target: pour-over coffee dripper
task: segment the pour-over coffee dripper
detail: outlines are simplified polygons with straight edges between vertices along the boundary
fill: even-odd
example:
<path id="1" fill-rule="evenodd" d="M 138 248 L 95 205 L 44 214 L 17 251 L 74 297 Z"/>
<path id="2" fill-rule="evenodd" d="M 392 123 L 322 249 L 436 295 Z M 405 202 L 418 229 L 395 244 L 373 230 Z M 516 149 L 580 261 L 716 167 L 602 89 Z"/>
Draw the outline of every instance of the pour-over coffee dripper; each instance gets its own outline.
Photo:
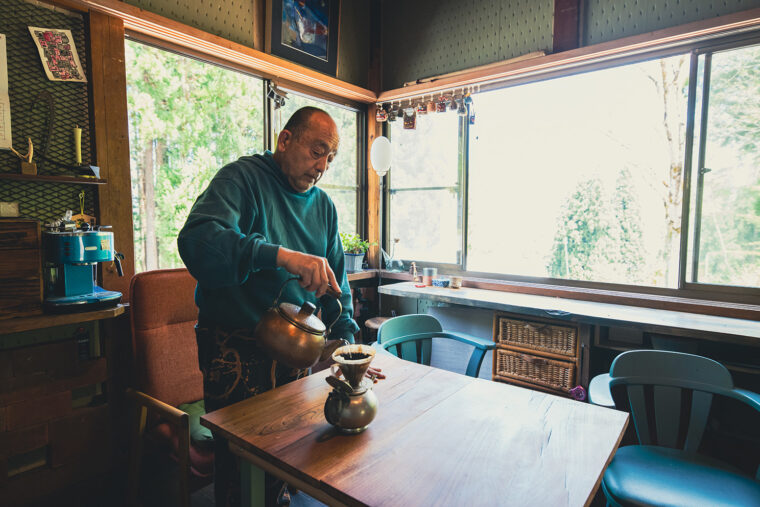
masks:
<path id="1" fill-rule="evenodd" d="M 367 345 L 359 344 L 351 344 L 337 348 L 331 356 L 340 369 L 343 376 L 353 389 L 359 389 L 371 362 L 374 358 L 375 354 L 375 349 Z"/>
<path id="2" fill-rule="evenodd" d="M 373 380 L 364 378 L 371 362 L 374 358 L 375 350 L 371 347 L 359 344 L 343 346 L 335 350 L 331 356 L 335 363 L 331 368 L 332 374 L 325 379 L 333 388 L 326 400 L 324 410 L 326 420 L 344 433 L 353 434 L 360 433 L 366 429 L 377 413 L 378 405 L 377 398 L 372 389 Z M 341 372 L 346 381 L 337 377 L 337 367 Z"/>

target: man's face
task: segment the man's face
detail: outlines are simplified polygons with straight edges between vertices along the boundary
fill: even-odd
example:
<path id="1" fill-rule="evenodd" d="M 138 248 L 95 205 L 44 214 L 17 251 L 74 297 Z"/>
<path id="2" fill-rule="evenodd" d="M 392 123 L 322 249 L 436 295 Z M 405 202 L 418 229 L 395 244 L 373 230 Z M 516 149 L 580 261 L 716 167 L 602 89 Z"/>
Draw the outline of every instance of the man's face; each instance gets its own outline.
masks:
<path id="1" fill-rule="evenodd" d="M 314 113 L 309 119 L 307 127 L 297 139 L 289 130 L 283 130 L 279 135 L 275 157 L 293 189 L 301 193 L 305 192 L 315 185 L 326 171 L 337 153 L 339 138 L 336 125 L 328 115 L 320 113 Z"/>

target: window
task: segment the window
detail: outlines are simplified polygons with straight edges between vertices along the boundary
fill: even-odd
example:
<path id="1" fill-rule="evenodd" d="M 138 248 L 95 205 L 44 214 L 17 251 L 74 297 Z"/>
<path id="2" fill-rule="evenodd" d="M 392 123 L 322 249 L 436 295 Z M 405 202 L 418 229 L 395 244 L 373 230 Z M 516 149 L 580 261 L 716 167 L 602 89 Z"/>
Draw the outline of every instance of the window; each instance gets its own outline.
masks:
<path id="1" fill-rule="evenodd" d="M 677 288 L 681 196 L 688 56 L 682 55 L 481 93 L 476 97 L 477 121 L 470 128 L 468 270 L 537 277 Z"/>
<path id="2" fill-rule="evenodd" d="M 636 62 L 600 62 L 579 72 L 493 86 L 474 96 L 475 123 L 461 122 L 455 112 L 417 117 L 417 130 L 405 130 L 401 121 L 389 124 L 394 151 L 390 175 L 388 247 L 398 240 L 395 258 L 450 265 L 451 269 L 504 278 L 577 284 L 623 286 L 714 291 L 718 287 L 760 288 L 760 94 L 760 46 L 723 40 L 695 43 L 691 48 L 659 58 L 643 56 Z"/>
<path id="3" fill-rule="evenodd" d="M 302 107 L 309 106 L 317 107 L 327 112 L 337 124 L 340 138 L 338 154 L 317 185 L 327 193 L 335 204 L 338 214 L 340 232 L 350 233 L 359 232 L 358 210 L 359 202 L 358 168 L 363 166 L 360 148 L 363 131 L 360 113 L 350 109 L 294 93 L 289 91 L 284 106 L 277 110 L 276 114 L 279 127 L 282 128 L 293 113 Z"/>
<path id="4" fill-rule="evenodd" d="M 460 163 L 459 134 L 462 121 L 455 111 L 418 116 L 416 130 L 402 129 L 402 119 L 397 120 L 392 126 L 391 138 L 393 147 L 390 179 L 390 223 L 389 236 L 393 242 L 393 256 L 397 259 L 408 259 L 445 264 L 460 264 L 462 252 L 462 173 Z"/>
<path id="5" fill-rule="evenodd" d="M 760 46 L 751 46 L 698 55 L 697 100 L 697 133 L 692 156 L 692 186 L 689 282 L 720 285 L 760 287 L 760 123 L 760 96 L 757 92 L 760 81 Z"/>
<path id="6" fill-rule="evenodd" d="M 183 266 L 177 251 L 176 238 L 195 199 L 222 166 L 243 156 L 263 151 L 264 145 L 263 83 L 260 79 L 139 43 L 126 40 L 127 96 L 128 100 L 136 272 L 153 269 Z"/>

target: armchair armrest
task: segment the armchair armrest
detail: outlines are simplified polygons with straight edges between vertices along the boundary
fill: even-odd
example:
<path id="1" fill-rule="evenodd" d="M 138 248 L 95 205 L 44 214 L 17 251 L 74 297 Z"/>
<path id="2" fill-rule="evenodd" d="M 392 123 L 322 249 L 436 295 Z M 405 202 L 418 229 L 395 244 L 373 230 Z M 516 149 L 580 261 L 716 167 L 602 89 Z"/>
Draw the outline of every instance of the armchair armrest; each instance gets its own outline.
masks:
<path id="1" fill-rule="evenodd" d="M 455 332 L 442 332 L 434 334 L 437 336 L 451 338 L 457 341 L 468 344 L 483 350 L 494 350 L 495 344 L 492 339 L 486 339 L 463 333 Z"/>
<path id="2" fill-rule="evenodd" d="M 144 408 L 155 411 L 161 416 L 168 420 L 172 424 L 178 426 L 185 424 L 189 424 L 189 418 L 188 414 L 174 407 L 148 395 L 140 391 L 135 390 L 131 388 L 127 388 L 126 393 L 128 398 L 132 400 L 135 406 Z"/>
<path id="3" fill-rule="evenodd" d="M 149 410 L 155 411 L 171 424 L 177 427 L 178 445 L 177 452 L 179 460 L 180 472 L 179 476 L 180 502 L 182 506 L 190 506 L 189 494 L 190 458 L 189 452 L 190 442 L 189 415 L 181 410 L 165 403 L 144 393 L 127 387 L 126 393 L 127 397 L 134 405 L 134 418 L 132 430 L 132 449 L 130 455 L 129 484 L 130 505 L 137 505 L 137 495 L 139 488 L 139 469 L 142 458 L 142 442 L 147 420 L 147 414 Z"/>

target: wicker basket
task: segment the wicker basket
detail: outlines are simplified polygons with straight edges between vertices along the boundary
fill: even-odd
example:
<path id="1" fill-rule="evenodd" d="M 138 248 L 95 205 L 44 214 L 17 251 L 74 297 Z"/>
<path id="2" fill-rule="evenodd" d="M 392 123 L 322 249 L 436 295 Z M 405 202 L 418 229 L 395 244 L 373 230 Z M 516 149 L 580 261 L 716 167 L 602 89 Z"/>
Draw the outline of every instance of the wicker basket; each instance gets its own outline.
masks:
<path id="1" fill-rule="evenodd" d="M 497 338 L 498 343 L 540 351 L 558 354 L 570 357 L 576 357 L 578 333 L 575 327 L 518 320 L 505 317 L 499 317 Z"/>
<path id="2" fill-rule="evenodd" d="M 576 385 L 576 367 L 574 363 L 549 359 L 504 349 L 496 349 L 496 375 L 507 378 L 512 378 L 567 392 Z"/>

